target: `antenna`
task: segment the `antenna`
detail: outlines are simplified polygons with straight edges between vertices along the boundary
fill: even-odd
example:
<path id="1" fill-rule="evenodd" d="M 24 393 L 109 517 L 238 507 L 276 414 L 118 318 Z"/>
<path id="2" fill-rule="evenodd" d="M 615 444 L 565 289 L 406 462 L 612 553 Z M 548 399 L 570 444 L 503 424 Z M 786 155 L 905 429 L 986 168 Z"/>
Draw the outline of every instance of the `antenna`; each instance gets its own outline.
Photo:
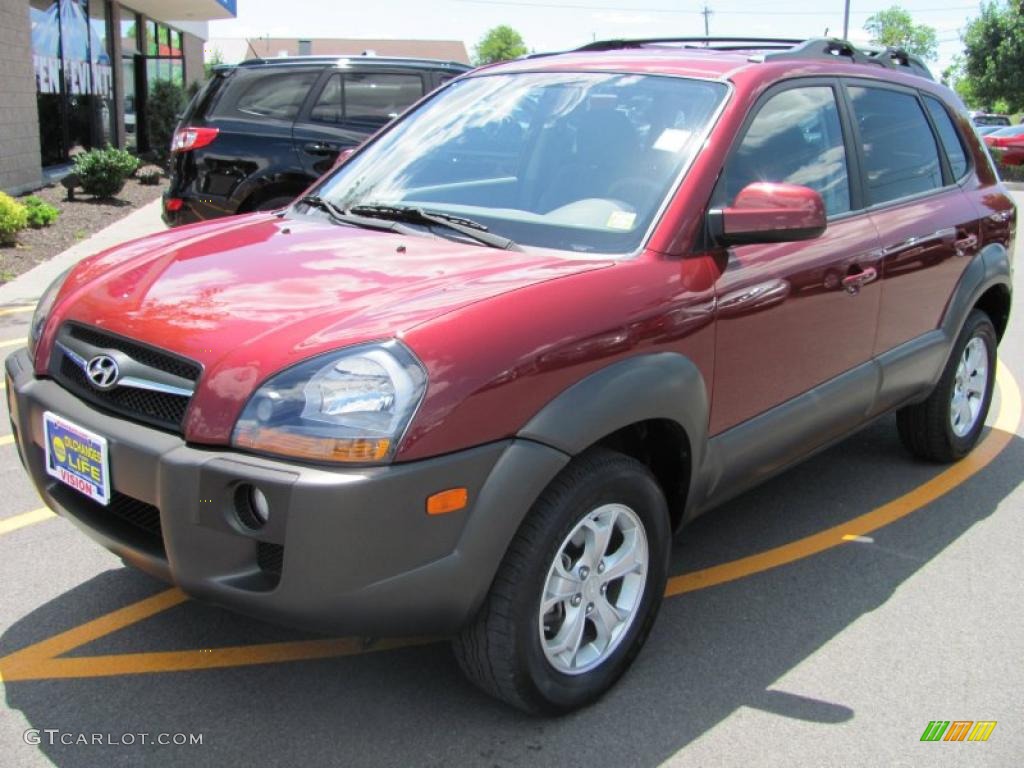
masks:
<path id="1" fill-rule="evenodd" d="M 704 18 L 704 25 L 705 37 L 709 36 L 709 19 L 713 12 L 705 2 L 704 8 L 700 12 Z"/>

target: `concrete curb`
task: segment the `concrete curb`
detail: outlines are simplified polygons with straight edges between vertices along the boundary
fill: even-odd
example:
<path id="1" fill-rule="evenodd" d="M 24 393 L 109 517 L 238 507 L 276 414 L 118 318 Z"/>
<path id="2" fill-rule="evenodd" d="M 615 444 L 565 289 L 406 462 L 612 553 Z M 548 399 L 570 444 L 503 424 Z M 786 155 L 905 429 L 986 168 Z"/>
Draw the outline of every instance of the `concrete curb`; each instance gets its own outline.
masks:
<path id="1" fill-rule="evenodd" d="M 36 302 L 54 278 L 82 259 L 106 249 L 135 238 L 161 231 L 166 228 L 161 219 L 161 202 L 158 198 L 50 259 L 0 287 L 0 305 Z"/>

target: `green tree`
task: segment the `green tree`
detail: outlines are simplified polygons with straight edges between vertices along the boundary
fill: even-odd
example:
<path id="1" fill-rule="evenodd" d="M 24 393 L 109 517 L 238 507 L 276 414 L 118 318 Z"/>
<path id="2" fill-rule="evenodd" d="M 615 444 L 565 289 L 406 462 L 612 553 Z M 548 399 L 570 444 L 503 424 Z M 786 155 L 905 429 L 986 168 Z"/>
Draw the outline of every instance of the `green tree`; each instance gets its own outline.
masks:
<path id="1" fill-rule="evenodd" d="M 964 78 L 976 105 L 991 109 L 1002 107 L 1007 111 L 1016 112 L 1024 108 L 1024 12 L 1016 2 L 990 2 L 983 5 L 981 15 L 969 23 L 964 35 Z"/>
<path id="2" fill-rule="evenodd" d="M 520 34 L 510 26 L 500 25 L 489 30 L 474 49 L 474 62 L 477 66 L 514 59 L 527 54 L 528 50 Z"/>
<path id="3" fill-rule="evenodd" d="M 927 60 L 933 60 L 937 57 L 938 45 L 935 29 L 927 25 L 914 23 L 911 14 L 896 4 L 889 8 L 878 12 L 869 17 L 865 23 L 864 29 L 871 34 L 871 43 L 876 45 L 899 48 Z"/>

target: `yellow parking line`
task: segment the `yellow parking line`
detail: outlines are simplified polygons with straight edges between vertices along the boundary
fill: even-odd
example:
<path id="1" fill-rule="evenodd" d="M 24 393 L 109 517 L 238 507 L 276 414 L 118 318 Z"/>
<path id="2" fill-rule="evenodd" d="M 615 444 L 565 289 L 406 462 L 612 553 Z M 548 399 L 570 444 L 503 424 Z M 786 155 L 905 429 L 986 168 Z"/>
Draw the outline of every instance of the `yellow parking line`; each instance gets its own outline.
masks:
<path id="1" fill-rule="evenodd" d="M 732 581 L 802 559 L 850 541 L 849 537 L 863 536 L 906 516 L 944 495 L 977 473 L 994 460 L 1013 438 L 1021 417 L 1021 394 L 1010 371 L 1000 362 L 996 368 L 1002 405 L 992 428 L 981 443 L 966 457 L 927 482 L 898 498 L 856 518 L 813 535 L 760 553 L 716 566 L 680 575 L 669 580 L 665 595 L 672 596 Z"/>
<path id="2" fill-rule="evenodd" d="M 25 338 L 16 338 L 14 339 L 0 340 L 0 348 L 10 347 L 24 344 L 28 344 Z"/>
<path id="3" fill-rule="evenodd" d="M 188 599 L 179 589 L 170 589 L 100 617 L 0 659 L 0 681 L 84 678 L 233 667 L 344 656 L 432 642 L 429 638 L 387 640 L 368 646 L 353 638 L 299 641 L 218 648 L 73 657 L 61 657 L 84 645 L 181 604 Z M 1021 394 L 1010 372 L 999 363 L 997 375 L 1002 405 L 991 430 L 968 457 L 906 494 L 848 522 L 772 550 L 670 579 L 665 594 L 669 597 L 731 581 L 795 561 L 844 544 L 919 510 L 976 474 L 993 461 L 1012 440 L 1021 418 Z"/>
<path id="4" fill-rule="evenodd" d="M 23 305 L 0 308 L 0 316 L 30 312 L 35 309 L 35 305 Z"/>
<path id="5" fill-rule="evenodd" d="M 32 511 L 6 518 L 0 520 L 0 536 L 27 526 L 50 519 L 56 515 L 47 508 L 41 508 Z"/>
<path id="6" fill-rule="evenodd" d="M 6 435 L 4 436 L 0 436 L 0 446 L 3 446 L 11 444 L 14 442 L 14 435 Z"/>

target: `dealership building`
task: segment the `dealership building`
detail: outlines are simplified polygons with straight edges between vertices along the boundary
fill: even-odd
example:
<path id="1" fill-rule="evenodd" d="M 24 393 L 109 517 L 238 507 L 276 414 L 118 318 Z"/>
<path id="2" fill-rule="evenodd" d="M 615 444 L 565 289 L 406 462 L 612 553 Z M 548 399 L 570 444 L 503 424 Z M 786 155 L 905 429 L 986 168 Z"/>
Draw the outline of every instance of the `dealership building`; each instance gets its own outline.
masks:
<path id="1" fill-rule="evenodd" d="M 15 193 L 35 188 L 50 174 L 66 166 L 75 151 L 109 144 L 141 152 L 150 148 L 145 128 L 146 100 L 155 83 L 164 80 L 187 86 L 204 78 L 203 47 L 209 20 L 233 18 L 237 13 L 235 0 L 0 0 L 0 64 L 4 72 L 0 101 L 0 190 Z"/>

